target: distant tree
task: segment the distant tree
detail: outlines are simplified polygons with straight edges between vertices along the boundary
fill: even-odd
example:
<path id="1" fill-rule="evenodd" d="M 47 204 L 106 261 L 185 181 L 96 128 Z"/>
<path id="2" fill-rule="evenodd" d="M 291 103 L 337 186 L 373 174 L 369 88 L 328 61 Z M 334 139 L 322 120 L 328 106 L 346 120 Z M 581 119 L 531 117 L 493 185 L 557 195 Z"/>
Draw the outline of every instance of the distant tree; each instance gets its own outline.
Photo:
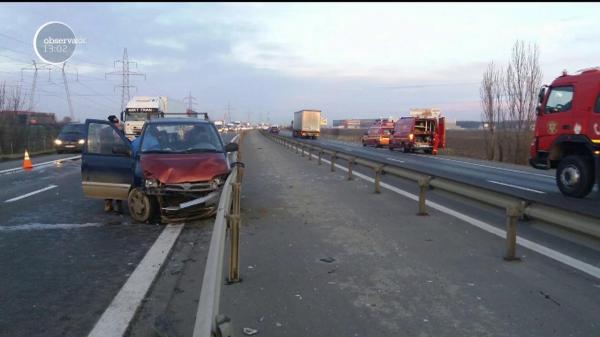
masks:
<path id="1" fill-rule="evenodd" d="M 502 98 L 503 94 L 503 70 L 491 62 L 484 73 L 480 89 L 480 93 L 482 108 L 481 119 L 484 125 L 484 143 L 486 151 L 487 160 L 494 160 L 498 155 L 498 160 L 503 161 L 503 150 L 501 142 L 499 142 L 499 127 L 505 116 L 505 111 Z"/>
<path id="2" fill-rule="evenodd" d="M 527 153 L 527 148 L 531 139 L 531 129 L 536 117 L 535 110 L 537 103 L 537 92 L 541 84 L 542 78 L 542 74 L 539 62 L 539 49 L 537 45 L 529 43 L 527 45 L 522 41 L 516 41 L 513 47 L 511 57 L 506 70 L 505 82 L 504 91 L 505 89 L 508 119 L 513 123 L 510 134 L 511 141 L 508 143 L 511 147 L 510 151 L 515 163 L 522 163 L 526 161 Z"/>

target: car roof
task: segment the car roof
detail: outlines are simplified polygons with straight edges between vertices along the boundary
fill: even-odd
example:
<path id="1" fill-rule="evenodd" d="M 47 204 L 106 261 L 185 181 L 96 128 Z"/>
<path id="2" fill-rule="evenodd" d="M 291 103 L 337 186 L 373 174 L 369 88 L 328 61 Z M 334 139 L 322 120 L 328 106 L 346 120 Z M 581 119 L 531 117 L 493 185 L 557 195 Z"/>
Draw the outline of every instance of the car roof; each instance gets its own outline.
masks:
<path id="1" fill-rule="evenodd" d="M 188 118 L 159 118 L 155 119 L 152 119 L 146 123 L 151 124 L 193 124 L 191 123 L 198 124 L 210 124 L 211 122 L 212 121 L 200 120 L 202 119 Z"/>

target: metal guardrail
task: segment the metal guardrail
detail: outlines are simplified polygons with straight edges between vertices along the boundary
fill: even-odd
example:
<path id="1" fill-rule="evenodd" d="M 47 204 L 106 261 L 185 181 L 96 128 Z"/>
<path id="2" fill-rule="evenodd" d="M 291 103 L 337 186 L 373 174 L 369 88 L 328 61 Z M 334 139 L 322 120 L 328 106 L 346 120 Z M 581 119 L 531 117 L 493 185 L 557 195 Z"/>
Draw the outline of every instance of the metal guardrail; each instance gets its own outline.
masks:
<path id="1" fill-rule="evenodd" d="M 491 205 L 505 209 L 507 229 L 506 234 L 507 250 L 504 258 L 508 260 L 518 259 L 515 254 L 516 248 L 516 235 L 518 219 L 524 216 L 536 219 L 588 235 L 600 239 L 600 218 L 590 216 L 570 211 L 558 209 L 524 198 L 519 198 L 466 183 L 419 172 L 387 163 L 364 158 L 351 154 L 317 145 L 311 145 L 286 137 L 260 131 L 263 135 L 270 136 L 273 140 L 298 153 L 302 151 L 302 156 L 307 153 L 310 161 L 315 154 L 320 166 L 323 154 L 330 156 L 331 171 L 335 171 L 336 159 L 346 160 L 348 167 L 347 180 L 353 179 L 353 169 L 354 165 L 360 165 L 374 170 L 375 193 L 381 193 L 380 183 L 382 174 L 387 174 L 417 182 L 419 188 L 418 215 L 427 215 L 426 204 L 426 192 L 431 188 L 438 189 Z"/>
<path id="2" fill-rule="evenodd" d="M 220 312 L 221 287 L 224 282 L 223 277 L 223 270 L 226 245 L 226 237 L 227 229 L 231 230 L 231 238 L 229 262 L 229 276 L 226 282 L 231 283 L 239 282 L 239 240 L 241 183 L 243 175 L 243 164 L 239 162 L 242 158 L 239 150 L 231 154 L 232 171 L 226 181 L 219 201 L 217 214 L 213 229 L 200 294 L 193 333 L 193 337 L 232 336 L 233 330 L 231 320 Z M 243 133 L 235 137 L 232 141 L 241 144 L 244 137 Z"/>

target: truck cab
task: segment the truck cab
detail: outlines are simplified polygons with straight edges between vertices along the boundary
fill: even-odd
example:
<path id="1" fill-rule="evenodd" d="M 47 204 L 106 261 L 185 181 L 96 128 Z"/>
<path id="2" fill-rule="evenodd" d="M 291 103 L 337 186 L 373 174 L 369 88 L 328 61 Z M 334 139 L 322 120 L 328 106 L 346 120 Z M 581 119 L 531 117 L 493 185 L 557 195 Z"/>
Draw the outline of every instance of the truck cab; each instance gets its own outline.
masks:
<path id="1" fill-rule="evenodd" d="M 530 147 L 530 165 L 539 169 L 547 169 L 556 168 L 556 182 L 560 190 L 564 195 L 577 198 L 582 198 L 589 194 L 595 184 L 599 183 L 600 175 L 600 68 L 583 69 L 574 75 L 568 75 L 566 71 L 553 81 L 551 85 L 542 87 L 538 96 L 537 116 L 535 126 L 535 136 Z"/>
<path id="2" fill-rule="evenodd" d="M 167 98 L 160 96 L 156 97 L 148 96 L 135 96 L 127 104 L 125 110 L 122 112 L 121 119 L 124 123 L 124 131 L 127 138 L 132 140 L 139 136 L 146 121 L 156 118 L 163 117 L 166 110 Z"/>

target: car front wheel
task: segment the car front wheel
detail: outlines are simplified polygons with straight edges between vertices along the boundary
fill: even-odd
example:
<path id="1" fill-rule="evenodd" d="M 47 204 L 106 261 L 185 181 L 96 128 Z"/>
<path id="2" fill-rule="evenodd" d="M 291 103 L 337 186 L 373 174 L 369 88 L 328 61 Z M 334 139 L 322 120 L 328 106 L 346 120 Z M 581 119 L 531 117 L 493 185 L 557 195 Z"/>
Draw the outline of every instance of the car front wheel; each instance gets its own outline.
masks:
<path id="1" fill-rule="evenodd" d="M 144 223 L 150 221 L 153 217 L 156 210 L 156 202 L 139 188 L 135 188 L 130 191 L 128 198 L 128 206 L 130 214 L 133 220 L 137 222 Z"/>

